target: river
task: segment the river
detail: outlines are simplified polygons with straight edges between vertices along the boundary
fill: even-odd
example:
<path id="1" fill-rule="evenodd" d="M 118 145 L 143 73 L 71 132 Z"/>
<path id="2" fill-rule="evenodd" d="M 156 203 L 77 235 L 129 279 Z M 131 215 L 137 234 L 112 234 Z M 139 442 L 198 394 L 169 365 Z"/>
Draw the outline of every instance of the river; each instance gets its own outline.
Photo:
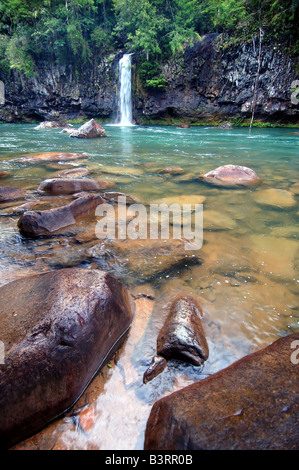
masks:
<path id="1" fill-rule="evenodd" d="M 104 125 L 109 138 L 90 140 L 73 139 L 57 130 L 35 130 L 32 124 L 0 124 L 0 169 L 10 174 L 1 180 L 1 185 L 19 187 L 31 192 L 30 200 L 41 198 L 35 191 L 42 180 L 56 176 L 60 169 L 83 167 L 90 170 L 90 177 L 115 183 L 113 189 L 135 197 L 144 204 L 170 197 L 177 198 L 179 204 L 183 196 L 204 196 L 204 229 L 202 253 L 202 264 L 186 265 L 143 283 L 140 278 L 122 275 L 135 303 L 135 316 L 129 336 L 117 355 L 94 380 L 77 405 L 79 411 L 57 421 L 32 439 L 18 445 L 18 449 L 75 449 L 132 450 L 142 449 L 146 422 L 152 405 L 157 399 L 220 370 L 242 357 L 266 346 L 278 338 L 299 330 L 298 291 L 298 169 L 298 132 L 292 129 L 253 129 L 250 136 L 248 129 L 238 128 L 228 130 L 206 127 L 181 128 Z M 51 239 L 27 240 L 18 233 L 17 224 L 19 216 L 15 209 L 21 202 L 0 204 L 0 285 L 27 275 L 67 266 L 103 267 L 102 261 L 84 258 L 84 240 L 77 244 L 72 237 L 55 237 Z M 164 372 L 151 382 L 143 384 L 142 377 L 154 354 L 157 335 L 168 313 L 171 300 L 180 293 L 191 294 L 197 298 L 203 310 L 203 323 L 210 351 L 210 357 L 201 369 L 172 360 Z M 262 180 L 262 185 L 253 189 L 219 189 L 199 182 L 193 178 L 224 164 L 237 164 L 252 168 Z M 87 153 L 81 159 L 68 162 L 38 164 L 21 160 L 28 154 L 57 151 Z M 181 168 L 176 174 L 159 172 L 166 167 Z M 269 189 L 275 190 L 268 201 L 261 192 Z M 118 275 L 117 266 L 108 266 L 112 274 Z M 296 200 L 289 205 L 284 198 Z"/>

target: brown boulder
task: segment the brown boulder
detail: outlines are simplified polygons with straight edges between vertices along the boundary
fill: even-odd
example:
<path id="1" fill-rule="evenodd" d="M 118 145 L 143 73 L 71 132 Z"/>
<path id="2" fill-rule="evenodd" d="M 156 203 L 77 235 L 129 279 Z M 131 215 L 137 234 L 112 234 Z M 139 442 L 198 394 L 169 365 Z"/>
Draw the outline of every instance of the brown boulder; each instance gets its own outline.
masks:
<path id="1" fill-rule="evenodd" d="M 91 179 L 83 178 L 58 178 L 56 179 L 48 179 L 44 181 L 39 185 L 38 190 L 44 193 L 54 195 L 72 194 L 80 192 L 91 191 L 97 191 L 109 189 L 111 187 L 115 184 L 110 182 L 104 181 L 96 181 Z"/>
<path id="2" fill-rule="evenodd" d="M 253 186 L 261 183 L 260 179 L 255 172 L 251 169 L 243 166 L 235 165 L 225 165 L 217 168 L 205 174 L 198 176 L 201 180 L 209 184 L 222 187 L 228 187 L 228 188 Z"/>
<path id="3" fill-rule="evenodd" d="M 171 307 L 169 315 L 164 325 L 159 334 L 157 341 L 157 354 L 167 359 L 177 359 L 182 360 L 197 366 L 201 365 L 209 357 L 209 351 L 205 336 L 201 322 L 202 312 L 201 308 L 194 298 L 187 296 L 176 298 Z"/>
<path id="4" fill-rule="evenodd" d="M 121 283 L 103 271 L 76 268 L 59 270 L 15 281 L 2 287 L 0 291 L 0 336 L 5 346 L 5 363 L 0 365 L 0 444 L 1 448 L 7 448 L 40 430 L 52 420 L 66 411 L 77 401 L 96 373 L 107 361 L 123 341 L 132 321 L 132 315 L 127 292 Z"/>
<path id="5" fill-rule="evenodd" d="M 104 129 L 93 119 L 92 119 L 86 123 L 76 130 L 70 134 L 70 137 L 81 138 L 96 138 L 107 137 L 107 135 Z"/>
<path id="6" fill-rule="evenodd" d="M 195 299 L 190 296 L 183 296 L 175 299 L 172 304 L 169 315 L 166 320 L 157 338 L 157 352 L 158 356 L 155 356 L 151 364 L 144 375 L 144 384 L 163 371 L 166 365 L 161 358 L 166 360 L 177 359 L 198 366 L 202 365 L 208 358 L 209 354 L 209 349 L 201 322 L 202 312 L 201 308 Z"/>
<path id="7" fill-rule="evenodd" d="M 144 450 L 284 450 L 299 449 L 299 393 L 298 354 L 294 348 L 299 343 L 299 332 L 280 339 L 266 348 L 241 359 L 227 368 L 205 379 L 157 401 L 153 407 L 146 428 Z"/>
<path id="8" fill-rule="evenodd" d="M 64 206 L 58 208 L 42 211 L 29 211 L 21 216 L 18 222 L 18 228 L 24 235 L 32 237 L 45 236 L 50 236 L 57 233 L 58 231 L 75 225 L 81 220 L 95 217 L 95 209 L 101 204 L 105 202 L 100 196 L 94 195 L 88 195 L 79 198 Z"/>
<path id="9" fill-rule="evenodd" d="M 26 191 L 19 188 L 11 187 L 2 187 L 4 186 L 0 187 L 0 203 L 3 202 L 7 202 L 22 199 L 26 195 Z"/>

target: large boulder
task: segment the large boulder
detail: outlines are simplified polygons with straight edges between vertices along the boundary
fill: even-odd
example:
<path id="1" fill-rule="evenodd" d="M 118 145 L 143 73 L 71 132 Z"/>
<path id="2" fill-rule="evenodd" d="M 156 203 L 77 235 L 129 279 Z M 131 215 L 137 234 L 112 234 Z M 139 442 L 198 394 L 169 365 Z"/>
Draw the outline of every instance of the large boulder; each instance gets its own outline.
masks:
<path id="1" fill-rule="evenodd" d="M 93 119 L 92 119 L 86 123 L 76 130 L 70 134 L 70 137 L 79 138 L 96 138 L 107 137 L 107 135 L 104 129 Z"/>
<path id="2" fill-rule="evenodd" d="M 250 168 L 243 166 L 229 164 L 227 165 L 221 166 L 205 174 L 200 175 L 199 178 L 206 183 L 216 186 L 229 188 L 254 186 L 260 184 L 261 180 L 255 172 Z"/>
<path id="3" fill-rule="evenodd" d="M 298 354 L 299 332 L 278 340 L 266 348 L 241 359 L 227 368 L 203 380 L 159 400 L 154 404 L 146 428 L 144 449 L 149 450 L 283 450 L 299 449 L 299 393 Z"/>
<path id="4" fill-rule="evenodd" d="M 21 216 L 18 222 L 18 228 L 23 235 L 32 237 L 47 236 L 51 236 L 58 233 L 60 231 L 75 225 L 80 221 L 94 218 L 96 209 L 99 205 L 106 202 L 106 201 L 97 195 L 88 195 L 79 198 L 64 206 L 53 209 L 41 211 L 29 211 Z"/>
<path id="5" fill-rule="evenodd" d="M 0 365 L 0 447 L 7 448 L 40 430 L 52 420 L 66 411 L 76 402 L 97 372 L 111 356 L 124 339 L 132 320 L 132 314 L 127 291 L 120 282 L 103 271 L 97 270 L 73 268 L 59 270 L 18 280 L 3 286 L 0 290 L 0 335 L 5 347 L 5 363 Z"/>
<path id="6" fill-rule="evenodd" d="M 106 181 L 98 181 L 86 178 L 57 178 L 44 180 L 39 186 L 37 190 L 50 195 L 61 195 L 72 194 L 84 191 L 97 191 L 106 190 L 114 186 L 114 183 Z"/>

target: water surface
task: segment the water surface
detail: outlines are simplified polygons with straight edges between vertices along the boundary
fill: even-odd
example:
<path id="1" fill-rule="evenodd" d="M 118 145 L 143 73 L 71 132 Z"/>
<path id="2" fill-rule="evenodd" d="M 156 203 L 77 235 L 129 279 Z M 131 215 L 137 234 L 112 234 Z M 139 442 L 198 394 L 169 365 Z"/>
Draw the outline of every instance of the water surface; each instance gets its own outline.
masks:
<path id="1" fill-rule="evenodd" d="M 73 139 L 57 130 L 35 131 L 33 125 L 2 125 L 0 127 L 0 169 L 9 172 L 9 176 L 0 180 L 1 185 L 21 187 L 29 191 L 26 201 L 41 200 L 35 190 L 43 179 L 56 176 L 58 170 L 78 166 L 90 169 L 90 177 L 115 182 L 114 190 L 134 196 L 141 202 L 148 204 L 162 198 L 200 195 L 207 197 L 204 206 L 204 244 L 202 250 L 202 264 L 184 266 L 144 284 L 139 278 L 128 278 L 127 286 L 135 304 L 135 317 L 128 339 L 118 354 L 118 358 L 97 377 L 77 406 L 87 405 L 91 424 L 84 433 L 79 425 L 78 417 L 67 417 L 53 424 L 34 439 L 20 445 L 19 448 L 113 449 L 142 449 L 146 421 L 152 405 L 159 398 L 220 370 L 243 356 L 266 346 L 280 337 L 299 330 L 298 296 L 298 204 L 288 208 L 265 205 L 257 201 L 257 192 L 269 188 L 282 189 L 291 193 L 298 203 L 295 184 L 298 180 L 298 136 L 294 131 L 285 129 L 253 129 L 250 137 L 248 129 L 225 130 L 201 127 L 182 129 L 174 127 L 131 127 L 105 126 L 108 139 L 86 140 Z M 19 234 L 17 227 L 18 216 L 14 209 L 25 201 L 0 205 L 0 285 L 29 274 L 42 272 L 67 266 L 101 267 L 101 260 L 85 259 L 87 243 L 80 243 L 72 237 L 55 237 L 51 239 L 27 240 Z M 182 293 L 194 295 L 203 308 L 203 323 L 210 350 L 210 357 L 202 369 L 173 361 L 163 373 L 150 383 L 143 385 L 142 377 L 154 354 L 157 335 L 168 313 L 171 302 L 175 296 Z M 264 180 L 259 188 L 230 190 L 211 187 L 193 179 L 198 175 L 224 164 L 238 164 L 250 167 Z M 22 162 L 20 158 L 28 154 L 55 151 L 86 153 L 87 156 L 77 161 L 39 164 Z M 64 204 L 69 198 L 43 198 L 46 208 Z M 159 173 L 164 167 L 179 167 L 184 171 L 177 175 Z M 108 267 L 115 276 L 118 272 L 114 265 Z"/>

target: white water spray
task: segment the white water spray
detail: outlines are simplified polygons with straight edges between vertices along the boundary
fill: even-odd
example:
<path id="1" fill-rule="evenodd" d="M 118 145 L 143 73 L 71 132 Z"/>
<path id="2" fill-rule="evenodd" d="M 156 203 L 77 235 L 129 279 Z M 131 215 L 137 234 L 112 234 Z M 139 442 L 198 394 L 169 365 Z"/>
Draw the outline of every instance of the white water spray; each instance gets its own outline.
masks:
<path id="1" fill-rule="evenodd" d="M 132 121 L 132 81 L 131 58 L 131 54 L 125 54 L 119 61 L 120 90 L 119 98 L 120 120 L 119 124 L 122 126 L 129 126 L 133 124 Z"/>

